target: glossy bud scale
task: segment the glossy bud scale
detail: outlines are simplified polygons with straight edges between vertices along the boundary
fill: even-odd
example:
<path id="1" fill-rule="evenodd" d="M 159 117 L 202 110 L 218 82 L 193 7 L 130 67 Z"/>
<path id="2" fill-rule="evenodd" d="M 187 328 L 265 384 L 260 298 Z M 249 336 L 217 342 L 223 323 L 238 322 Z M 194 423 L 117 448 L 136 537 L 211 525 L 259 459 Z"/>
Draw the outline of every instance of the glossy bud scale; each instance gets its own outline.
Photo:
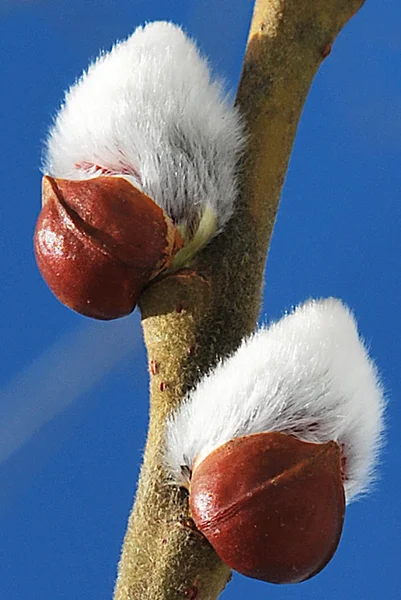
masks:
<path id="1" fill-rule="evenodd" d="M 190 490 L 190 508 L 196 526 L 206 537 L 222 560 L 233 569 L 247 576 L 274 583 L 298 583 L 318 573 L 332 557 L 340 540 L 345 512 L 345 499 L 342 478 L 340 449 L 337 443 L 331 442 L 320 444 L 308 443 L 278 432 L 265 432 L 233 439 L 212 452 L 193 469 Z"/>
<path id="2" fill-rule="evenodd" d="M 37 263 L 44 279 L 57 298 L 67 306 L 84 315 L 99 319 L 113 319 L 129 314 L 134 309 L 140 294 L 145 285 L 162 271 L 170 266 L 173 257 L 183 244 L 179 234 L 172 221 L 152 199 L 121 177 L 100 177 L 84 180 L 55 179 L 44 176 L 42 193 L 43 207 L 37 222 L 34 238 L 34 244 Z"/>

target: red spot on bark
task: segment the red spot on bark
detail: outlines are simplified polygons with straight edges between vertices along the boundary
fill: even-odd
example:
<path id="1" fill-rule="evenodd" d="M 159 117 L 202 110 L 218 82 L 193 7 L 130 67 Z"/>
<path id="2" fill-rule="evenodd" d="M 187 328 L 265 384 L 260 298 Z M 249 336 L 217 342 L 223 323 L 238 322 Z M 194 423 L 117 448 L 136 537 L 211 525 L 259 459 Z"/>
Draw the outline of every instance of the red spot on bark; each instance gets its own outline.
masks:
<path id="1" fill-rule="evenodd" d="M 322 50 L 321 54 L 323 58 L 325 58 L 331 53 L 332 47 L 332 42 L 328 42 L 324 47 Z"/>
<path id="2" fill-rule="evenodd" d="M 156 360 L 152 359 L 150 362 L 150 371 L 152 375 L 154 375 L 158 374 L 159 370 L 159 364 Z"/>

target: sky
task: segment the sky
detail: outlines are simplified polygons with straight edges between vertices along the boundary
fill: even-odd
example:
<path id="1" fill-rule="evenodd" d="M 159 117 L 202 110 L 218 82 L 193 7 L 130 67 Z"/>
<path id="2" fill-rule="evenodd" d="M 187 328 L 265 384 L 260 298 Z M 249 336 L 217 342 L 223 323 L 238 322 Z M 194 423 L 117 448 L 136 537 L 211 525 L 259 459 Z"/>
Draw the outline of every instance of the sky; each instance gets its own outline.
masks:
<path id="1" fill-rule="evenodd" d="M 145 442 L 148 413 L 148 381 L 146 357 L 137 313 L 113 323 L 92 322 L 62 306 L 48 290 L 35 266 L 31 237 L 40 208 L 41 155 L 48 128 L 66 89 L 97 54 L 147 21 L 170 20 L 182 26 L 197 42 L 234 95 L 237 86 L 253 3 L 249 0 L 84 0 L 0 0 L 0 119 L 2 199 L 0 229 L 0 544 L 0 598 L 15 600 L 110 600 L 127 519 L 132 503 Z M 400 598 L 398 573 L 401 556 L 401 387 L 399 368 L 401 354 L 400 273 L 401 239 L 401 5 L 398 0 L 369 0 L 342 32 L 315 79 L 301 119 L 268 260 L 261 322 L 277 318 L 286 310 L 310 297 L 341 297 L 356 314 L 361 331 L 380 370 L 388 399 L 386 441 L 376 484 L 368 496 L 348 508 L 340 547 L 331 563 L 313 580 L 293 586 L 277 586 L 258 582 L 235 574 L 222 599 L 317 600 Z"/>

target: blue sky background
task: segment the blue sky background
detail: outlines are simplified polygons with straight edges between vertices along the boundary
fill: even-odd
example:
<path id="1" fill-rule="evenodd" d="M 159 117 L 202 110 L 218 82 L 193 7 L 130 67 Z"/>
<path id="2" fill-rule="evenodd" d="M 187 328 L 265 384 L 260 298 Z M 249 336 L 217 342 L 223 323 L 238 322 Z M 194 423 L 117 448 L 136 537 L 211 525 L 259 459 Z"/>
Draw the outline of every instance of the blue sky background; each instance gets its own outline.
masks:
<path id="1" fill-rule="evenodd" d="M 40 158 L 43 139 L 65 90 L 96 55 L 146 21 L 165 19 L 181 24 L 194 37 L 233 91 L 237 85 L 252 7 L 251 0 L 100 0 L 0 1 L 0 118 L 2 199 L 0 229 L 0 355 L 0 598 L 15 600 L 110 600 L 123 536 L 134 493 L 146 435 L 148 376 L 138 314 L 113 323 L 93 323 L 63 307 L 49 292 L 35 266 L 31 236 L 40 206 Z M 389 399 L 387 444 L 382 456 L 381 476 L 371 496 L 348 508 L 343 537 L 335 558 L 323 572 L 311 581 L 295 586 L 272 586 L 236 575 L 224 593 L 223 599 L 318 600 L 400 598 L 398 574 L 401 556 L 401 407 L 400 359 L 401 355 L 400 276 L 401 236 L 401 6 L 398 0 L 370 0 L 344 30 L 315 80 L 300 125 L 268 261 L 262 319 L 276 318 L 286 309 L 308 297 L 339 296 L 355 310 L 363 334 L 381 370 Z"/>

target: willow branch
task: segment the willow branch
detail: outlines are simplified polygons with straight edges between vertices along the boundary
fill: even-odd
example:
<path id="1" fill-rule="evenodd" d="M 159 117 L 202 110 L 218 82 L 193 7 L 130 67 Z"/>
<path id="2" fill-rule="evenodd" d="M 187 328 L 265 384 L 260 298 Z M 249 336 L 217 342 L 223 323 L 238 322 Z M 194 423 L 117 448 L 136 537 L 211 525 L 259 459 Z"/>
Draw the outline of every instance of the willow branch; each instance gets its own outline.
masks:
<path id="1" fill-rule="evenodd" d="M 203 537 L 195 530 L 189 514 L 186 492 L 170 484 L 161 459 L 166 415 L 179 405 L 184 395 L 219 358 L 233 352 L 244 337 L 254 330 L 260 308 L 265 260 L 296 130 L 305 100 L 314 76 L 340 30 L 361 5 L 361 0 L 256 0 L 237 99 L 249 134 L 246 157 L 241 167 L 241 193 L 235 215 L 226 230 L 198 256 L 192 270 L 186 270 L 153 284 L 141 298 L 142 323 L 149 361 L 151 404 L 149 434 L 135 504 L 130 517 L 123 547 L 114 600 L 175 600 L 184 599 L 215 600 L 230 579 L 230 570 L 223 564 Z"/>

